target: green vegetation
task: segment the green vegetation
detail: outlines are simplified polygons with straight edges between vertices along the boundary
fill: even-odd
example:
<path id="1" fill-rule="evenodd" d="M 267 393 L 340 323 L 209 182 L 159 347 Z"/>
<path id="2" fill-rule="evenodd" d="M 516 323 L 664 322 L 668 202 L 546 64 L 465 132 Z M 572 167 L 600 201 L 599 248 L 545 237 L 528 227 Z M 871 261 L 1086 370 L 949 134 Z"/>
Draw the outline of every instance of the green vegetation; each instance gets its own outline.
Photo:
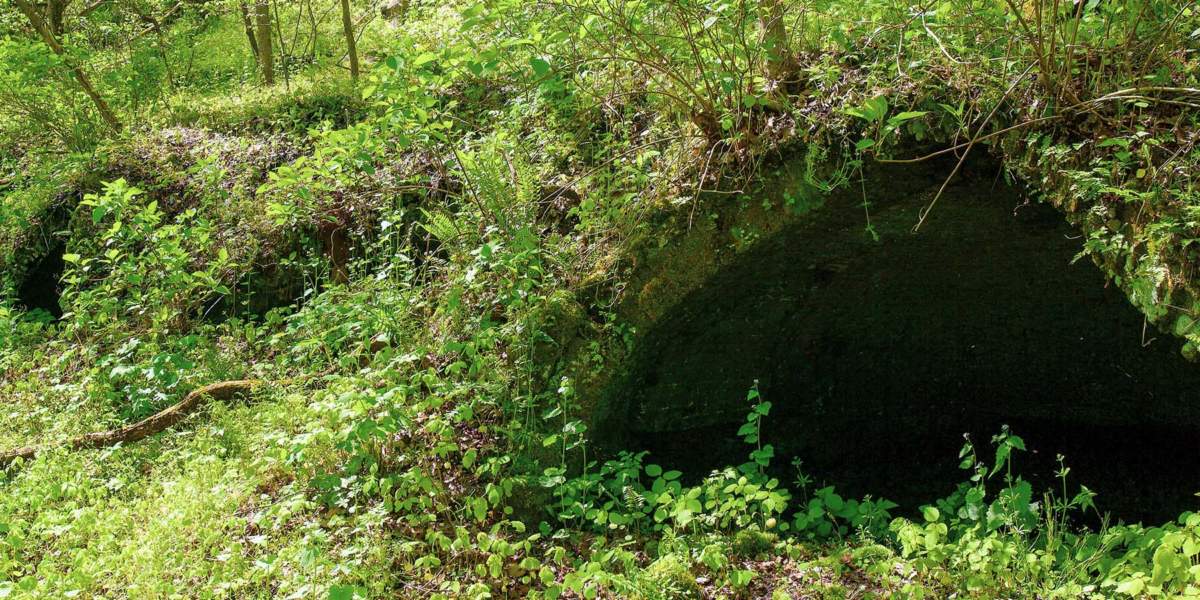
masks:
<path id="1" fill-rule="evenodd" d="M 775 399 L 753 384 L 743 425 L 727 433 L 744 446 L 745 461 L 708 474 L 679 472 L 637 448 L 605 448 L 613 403 L 607 395 L 645 327 L 715 270 L 718 255 L 737 252 L 847 194 L 861 194 L 863 235 L 876 236 L 864 172 L 874 164 L 945 160 L 945 183 L 912 221 L 916 229 L 935 227 L 942 195 L 971 155 L 989 155 L 1082 233 L 1080 253 L 1101 267 L 1153 326 L 1198 352 L 1200 201 L 1200 7 L 1171 0 L 586 0 L 369 3 L 327 0 L 15 0 L 0 9 L 0 450 L 44 448 L 0 470 L 0 597 L 507 598 L 1200 597 L 1200 512 L 1163 524 L 1125 524 L 1101 519 L 1103 502 L 1061 467 L 1059 481 L 1042 490 L 1020 475 L 1025 441 L 1008 429 L 961 450 L 962 482 L 951 496 L 921 507 L 846 497 L 795 462 L 793 482 L 776 479 L 774 441 L 765 433 Z M 60 444 L 84 433 L 118 429 L 169 408 L 203 385 L 232 380 L 262 381 L 145 439 L 76 450 Z M 778 164 L 796 176 L 780 189 L 763 187 Z"/>

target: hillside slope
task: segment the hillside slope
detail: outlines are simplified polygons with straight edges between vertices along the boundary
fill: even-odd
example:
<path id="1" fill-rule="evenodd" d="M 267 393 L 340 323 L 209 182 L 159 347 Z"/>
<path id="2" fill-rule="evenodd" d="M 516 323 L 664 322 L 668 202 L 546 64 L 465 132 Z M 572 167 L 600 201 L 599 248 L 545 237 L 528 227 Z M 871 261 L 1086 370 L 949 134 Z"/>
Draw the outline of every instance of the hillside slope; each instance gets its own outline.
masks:
<path id="1" fill-rule="evenodd" d="M 60 53 L 29 14 L 5 7 L 0 54 L 14 101 L 0 111 L 4 173 L 0 189 L 0 452 L 33 448 L 5 462 L 0 481 L 0 595 L 19 597 L 503 598 L 1190 597 L 1200 593 L 1200 514 L 1189 511 L 1198 411 L 1191 395 L 1200 295 L 1196 273 L 1200 13 L 1173 1 L 780 2 L 572 0 L 542 4 L 499 2 L 390 3 L 386 19 L 368 7 L 283 3 L 267 15 L 228 3 L 67 3 Z M 1088 488 L 1057 450 L 1025 444 L 1072 442 L 1084 473 L 1118 472 Z M 116 132 L 81 84 L 84 67 L 121 122 Z M 275 22 L 276 58 L 252 32 Z M 144 423 L 139 435 L 76 437 Z M 1096 265 L 1081 276 L 1068 257 Z"/>

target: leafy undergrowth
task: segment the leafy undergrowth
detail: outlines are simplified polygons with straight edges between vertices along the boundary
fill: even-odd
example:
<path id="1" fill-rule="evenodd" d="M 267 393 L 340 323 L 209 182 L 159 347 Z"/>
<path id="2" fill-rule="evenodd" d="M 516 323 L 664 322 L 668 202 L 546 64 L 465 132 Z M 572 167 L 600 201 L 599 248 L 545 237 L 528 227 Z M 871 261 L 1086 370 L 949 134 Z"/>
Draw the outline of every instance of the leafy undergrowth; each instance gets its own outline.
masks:
<path id="1" fill-rule="evenodd" d="M 1082 525 L 1102 502 L 1062 471 L 1062 489 L 1036 490 L 1018 474 L 1024 442 L 1011 431 L 962 450 L 964 482 L 954 494 L 905 518 L 882 498 L 849 499 L 798 471 L 793 483 L 767 477 L 774 450 L 760 432 L 772 406 L 752 388 L 742 429 L 748 459 L 686 487 L 682 474 L 635 451 L 597 458 L 589 442 L 605 383 L 637 338 L 628 318 L 629 289 L 646 257 L 694 227 L 712 227 L 731 250 L 762 233 L 727 227 L 732 195 L 745 201 L 762 164 L 783 158 L 804 164 L 805 183 L 814 195 L 856 185 L 865 161 L 987 149 L 1082 228 L 1086 247 L 1151 321 L 1190 341 L 1195 209 L 1196 35 L 1200 14 L 1167 1 L 1089 2 L 1077 15 L 1059 3 L 937 2 L 921 7 L 885 2 L 803 2 L 784 19 L 795 33 L 790 66 L 757 31 L 768 3 L 708 2 L 603 3 L 578 0 L 545 9 L 519 2 L 453 3 L 415 9 L 403 29 L 370 32 L 381 58 L 357 86 L 329 83 L 331 64 L 316 64 L 284 88 L 234 94 L 239 66 L 224 51 L 241 32 L 235 15 L 177 34 L 211 46 L 195 80 L 160 99 L 164 110 L 148 126 L 58 158 L 19 153 L 39 132 L 15 133 L 0 227 L 6 278 L 19 279 L 49 235 L 63 241 L 62 319 L 23 309 L 10 280 L 0 310 L 0 448 L 46 443 L 143 419 L 207 382 L 253 377 L 268 383 L 240 402 L 211 405 L 170 431 L 133 445 L 81 451 L 51 450 L 7 467 L 0 485 L 0 595 L 59 597 L 484 597 L 589 598 L 1097 597 L 1200 594 L 1200 516 L 1188 513 L 1161 527 L 1116 524 L 1093 531 Z M 788 200 L 763 209 L 781 220 L 797 208 Z M 103 174 L 104 183 L 83 184 L 80 173 Z"/>

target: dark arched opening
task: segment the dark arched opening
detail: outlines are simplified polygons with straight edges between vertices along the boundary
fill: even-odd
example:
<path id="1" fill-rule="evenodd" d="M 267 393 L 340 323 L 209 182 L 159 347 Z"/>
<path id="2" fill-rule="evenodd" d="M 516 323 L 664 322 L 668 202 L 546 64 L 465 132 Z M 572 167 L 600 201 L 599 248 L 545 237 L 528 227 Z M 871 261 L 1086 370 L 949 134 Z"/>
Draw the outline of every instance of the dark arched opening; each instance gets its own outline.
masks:
<path id="1" fill-rule="evenodd" d="M 946 495 L 967 476 L 957 467 L 965 433 L 987 454 L 990 437 L 1007 423 L 1034 451 L 1017 458 L 1017 469 L 1036 483 L 1053 484 L 1057 454 L 1065 455 L 1073 488 L 1081 482 L 1099 493 L 1098 506 L 1125 520 L 1164 520 L 1196 507 L 1200 481 L 1200 368 L 1181 358 L 1178 343 L 1144 327 L 1143 318 L 1089 260 L 1074 260 L 1083 243 L 1053 208 L 1026 202 L 1018 191 L 986 178 L 952 185 L 919 233 L 911 233 L 918 212 L 941 182 L 931 180 L 928 193 L 888 199 L 886 189 L 875 190 L 870 216 L 875 236 L 867 232 L 862 207 L 835 202 L 741 254 L 644 332 L 636 347 L 629 376 L 613 396 L 619 408 L 606 428 L 619 430 L 620 446 L 650 450 L 654 461 L 697 475 L 745 461 L 746 449 L 735 433 L 747 410 L 745 393 L 755 379 L 774 406 L 764 436 L 777 449 L 776 474 L 790 482 L 791 458 L 801 458 L 808 473 L 853 495 L 885 496 L 910 508 Z"/>
<path id="2" fill-rule="evenodd" d="M 64 255 L 65 251 L 65 243 L 58 242 L 32 264 L 27 271 L 17 290 L 18 303 L 29 311 L 43 311 L 56 319 L 62 316 L 63 311 L 60 304 L 61 282 L 65 267 Z"/>

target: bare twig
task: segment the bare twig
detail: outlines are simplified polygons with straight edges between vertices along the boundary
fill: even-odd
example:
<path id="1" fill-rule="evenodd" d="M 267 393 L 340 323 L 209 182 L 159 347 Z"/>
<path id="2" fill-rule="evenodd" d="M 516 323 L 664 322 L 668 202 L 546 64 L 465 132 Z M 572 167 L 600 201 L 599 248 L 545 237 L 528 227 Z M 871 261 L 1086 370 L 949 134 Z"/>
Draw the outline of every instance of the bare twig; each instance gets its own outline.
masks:
<path id="1" fill-rule="evenodd" d="M 945 180 L 930 204 L 920 212 L 918 223 L 913 228 L 914 233 L 919 230 L 931 211 L 938 201 L 951 181 L 961 168 L 973 147 L 981 138 L 980 134 L 1003 105 L 1005 100 L 1036 64 L 1032 63 L 1024 71 L 1013 80 L 1000 99 L 981 123 L 975 134 L 967 144 L 960 158 L 951 173 Z"/>

